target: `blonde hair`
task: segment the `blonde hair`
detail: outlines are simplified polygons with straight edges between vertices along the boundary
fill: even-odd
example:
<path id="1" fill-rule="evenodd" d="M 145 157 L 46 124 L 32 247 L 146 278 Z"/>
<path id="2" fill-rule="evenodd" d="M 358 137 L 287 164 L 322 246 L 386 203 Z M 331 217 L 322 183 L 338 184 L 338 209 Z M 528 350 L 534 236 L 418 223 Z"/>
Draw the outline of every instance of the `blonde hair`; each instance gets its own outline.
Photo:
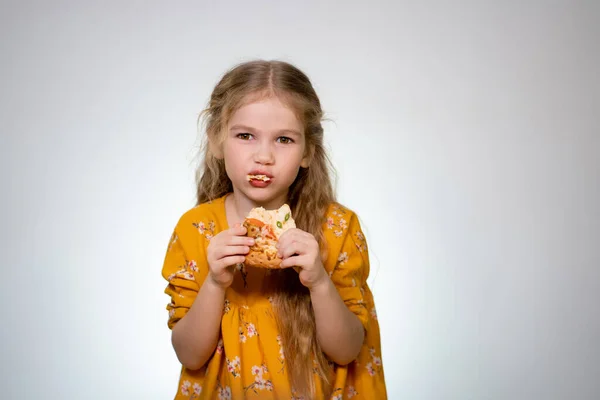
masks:
<path id="1" fill-rule="evenodd" d="M 205 122 L 206 136 L 202 151 L 203 161 L 196 173 L 197 189 L 197 204 L 217 199 L 233 191 L 232 184 L 226 173 L 224 161 L 220 154 L 228 121 L 235 111 L 246 103 L 269 97 L 276 97 L 293 110 L 304 127 L 307 155 L 310 159 L 308 168 L 301 168 L 289 191 L 288 199 L 297 227 L 310 233 L 317 239 L 322 251 L 322 258 L 326 256 L 326 245 L 322 228 L 328 206 L 335 200 L 330 173 L 333 169 L 324 147 L 322 121 L 323 113 L 319 99 L 308 77 L 296 67 L 286 62 L 257 60 L 240 64 L 226 73 L 214 88 L 208 106 L 201 114 L 199 119 Z M 316 323 L 308 289 L 302 285 L 294 269 L 274 270 L 268 277 L 278 329 L 281 336 L 286 365 L 289 373 L 290 383 L 296 394 L 312 398 L 315 390 L 314 371 L 321 380 L 323 391 L 328 395 L 331 391 L 331 366 L 322 351 L 316 337 Z"/>

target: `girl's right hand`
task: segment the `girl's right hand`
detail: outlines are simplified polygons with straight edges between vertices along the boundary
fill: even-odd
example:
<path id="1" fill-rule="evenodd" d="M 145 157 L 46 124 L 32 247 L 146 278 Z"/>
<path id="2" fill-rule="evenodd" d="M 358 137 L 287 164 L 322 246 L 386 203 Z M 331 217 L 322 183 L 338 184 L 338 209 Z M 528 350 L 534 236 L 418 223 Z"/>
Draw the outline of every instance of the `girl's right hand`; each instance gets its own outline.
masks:
<path id="1" fill-rule="evenodd" d="M 245 256 L 249 251 L 249 246 L 254 245 L 254 239 L 245 236 L 247 229 L 239 224 L 237 224 L 232 228 L 221 232 L 212 238 L 207 249 L 207 259 L 209 267 L 209 279 L 221 288 L 225 289 L 231 285 L 233 281 L 235 265 L 245 262 Z"/>

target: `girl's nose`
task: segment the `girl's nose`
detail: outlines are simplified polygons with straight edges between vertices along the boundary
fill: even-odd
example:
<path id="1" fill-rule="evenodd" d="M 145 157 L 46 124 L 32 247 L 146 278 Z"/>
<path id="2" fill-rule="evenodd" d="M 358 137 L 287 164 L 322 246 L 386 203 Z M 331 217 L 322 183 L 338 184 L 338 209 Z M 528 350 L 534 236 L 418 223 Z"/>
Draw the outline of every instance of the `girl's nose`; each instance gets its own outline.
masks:
<path id="1" fill-rule="evenodd" d="M 259 146 L 255 154 L 255 162 L 262 164 L 272 164 L 274 161 L 273 152 L 271 146 L 266 143 Z"/>

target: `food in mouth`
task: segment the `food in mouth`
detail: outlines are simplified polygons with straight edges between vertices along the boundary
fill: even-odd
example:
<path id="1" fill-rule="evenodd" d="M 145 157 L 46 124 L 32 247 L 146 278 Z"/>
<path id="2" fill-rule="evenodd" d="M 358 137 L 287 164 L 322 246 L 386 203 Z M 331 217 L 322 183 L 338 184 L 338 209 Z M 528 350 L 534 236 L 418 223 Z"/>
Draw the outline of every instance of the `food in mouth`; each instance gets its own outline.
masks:
<path id="1" fill-rule="evenodd" d="M 247 180 L 249 181 L 253 181 L 253 180 L 257 181 L 268 182 L 272 179 L 271 178 L 265 175 L 258 175 L 248 174 L 247 176 Z"/>

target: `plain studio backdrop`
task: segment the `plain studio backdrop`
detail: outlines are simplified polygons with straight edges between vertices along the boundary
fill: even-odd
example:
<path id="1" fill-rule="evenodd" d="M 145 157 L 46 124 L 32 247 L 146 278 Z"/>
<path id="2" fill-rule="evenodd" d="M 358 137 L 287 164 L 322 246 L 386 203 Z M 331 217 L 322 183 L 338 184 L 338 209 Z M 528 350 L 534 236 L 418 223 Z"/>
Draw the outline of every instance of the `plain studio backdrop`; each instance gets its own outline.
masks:
<path id="1" fill-rule="evenodd" d="M 597 399 L 600 395 L 600 60 L 600 7 L 598 1 L 453 2 L 327 2 L 205 1 L 57 2 L 3 1 L 0 11 L 1 247 L 1 399 L 170 399 L 175 395 L 180 366 L 171 347 L 161 266 L 171 232 L 180 216 L 194 205 L 194 157 L 199 141 L 196 120 L 219 77 L 234 64 L 255 58 L 282 59 L 296 64 L 310 76 L 327 112 L 326 141 L 339 176 L 337 183 L 339 201 L 359 213 L 370 246 L 372 286 L 382 329 L 383 360 L 390 399 Z"/>

